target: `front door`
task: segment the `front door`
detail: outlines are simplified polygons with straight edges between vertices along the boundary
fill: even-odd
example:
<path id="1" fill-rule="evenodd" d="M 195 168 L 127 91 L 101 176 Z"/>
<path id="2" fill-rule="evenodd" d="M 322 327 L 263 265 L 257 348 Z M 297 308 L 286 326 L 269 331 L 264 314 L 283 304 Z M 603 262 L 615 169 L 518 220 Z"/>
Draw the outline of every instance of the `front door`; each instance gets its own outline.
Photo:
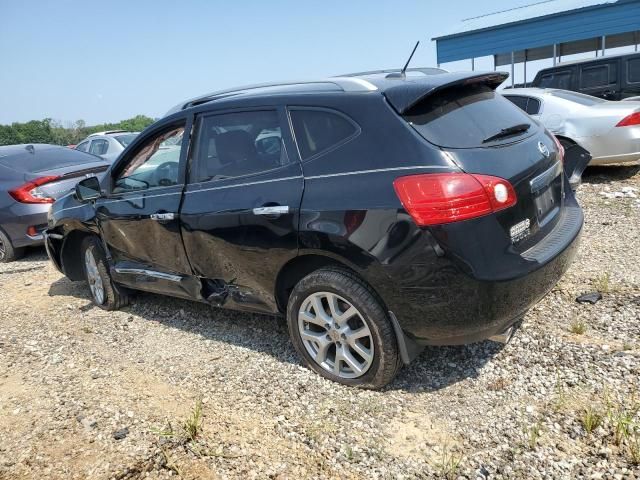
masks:
<path id="1" fill-rule="evenodd" d="M 191 273 L 181 239 L 178 214 L 184 185 L 187 142 L 190 125 L 186 118 L 160 127 L 136 140 L 132 149 L 122 157 L 112 171 L 111 185 L 106 195 L 96 201 L 96 216 L 106 245 L 114 266 L 114 277 L 118 282 L 141 289 L 185 296 L 191 296 L 182 284 L 183 277 Z"/>
<path id="2" fill-rule="evenodd" d="M 205 280 L 205 295 L 211 303 L 261 311 L 275 311 L 274 291 L 277 274 L 284 263 L 297 255 L 297 226 L 304 182 L 300 165 L 295 156 L 287 153 L 293 146 L 284 111 L 275 109 L 240 111 L 203 115 L 198 118 L 189 183 L 186 187 L 181 213 L 184 243 L 194 273 Z"/>

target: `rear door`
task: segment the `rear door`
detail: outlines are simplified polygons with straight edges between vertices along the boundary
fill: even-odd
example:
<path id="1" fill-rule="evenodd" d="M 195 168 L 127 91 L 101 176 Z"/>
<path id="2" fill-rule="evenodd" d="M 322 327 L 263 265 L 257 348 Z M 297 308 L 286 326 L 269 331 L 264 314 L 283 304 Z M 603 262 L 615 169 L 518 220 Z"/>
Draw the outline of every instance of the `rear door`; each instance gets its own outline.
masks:
<path id="1" fill-rule="evenodd" d="M 185 294 L 180 282 L 180 275 L 191 273 L 181 239 L 178 214 L 184 183 L 187 145 L 191 122 L 185 117 L 160 126 L 144 135 L 127 154 L 119 160 L 111 173 L 109 191 L 96 202 L 96 216 L 104 238 L 115 265 L 115 272 L 119 282 L 147 290 L 180 295 Z"/>
<path id="2" fill-rule="evenodd" d="M 300 205 L 304 184 L 300 165 L 293 153 L 292 142 L 284 111 L 278 107 L 264 109 L 236 110 L 202 114 L 197 119 L 189 183 L 186 188 L 181 213 L 182 233 L 187 254 L 195 274 L 205 279 L 204 295 L 212 303 L 245 309 L 277 311 L 274 296 L 276 276 L 283 264 L 297 254 L 297 229 Z"/>
<path id="3" fill-rule="evenodd" d="M 619 99 L 618 70 L 618 62 L 617 58 L 612 60 L 586 64 L 579 66 L 579 85 L 577 90 L 582 93 L 610 100 L 615 100 Z"/>

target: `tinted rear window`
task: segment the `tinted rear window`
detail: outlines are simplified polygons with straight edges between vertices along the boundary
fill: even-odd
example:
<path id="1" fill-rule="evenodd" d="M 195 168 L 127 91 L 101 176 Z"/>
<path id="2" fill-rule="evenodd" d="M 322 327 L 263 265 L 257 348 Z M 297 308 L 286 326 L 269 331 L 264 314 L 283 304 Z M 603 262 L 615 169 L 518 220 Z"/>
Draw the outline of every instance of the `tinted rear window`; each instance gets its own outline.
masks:
<path id="1" fill-rule="evenodd" d="M 548 88 L 571 89 L 571 82 L 572 74 L 570 70 L 567 71 L 555 72 L 543 75 L 540 80 L 538 85 L 534 85 L 541 88 Z"/>
<path id="2" fill-rule="evenodd" d="M 482 146 L 484 140 L 498 133 L 503 129 L 522 124 L 534 125 L 532 120 L 521 110 L 501 95 L 488 87 L 483 85 L 451 88 L 439 94 L 431 96 L 414 108 L 404 117 L 417 132 L 427 140 L 436 145 L 452 148 L 471 148 Z M 525 134 L 518 134 L 485 145 L 511 142 Z M 526 134 L 531 133 L 531 129 Z"/>
<path id="3" fill-rule="evenodd" d="M 553 96 L 567 100 L 581 105 L 590 106 L 605 102 L 606 100 L 588 95 L 582 94 L 577 92 L 565 91 L 554 91 L 550 93 Z"/>
<path id="4" fill-rule="evenodd" d="M 324 110 L 300 109 L 290 109 L 291 119 L 297 144 L 303 161 L 330 149 L 357 134 L 359 129 L 354 123 L 341 114 Z"/>
<path id="5" fill-rule="evenodd" d="M 121 145 L 125 147 L 127 146 L 136 138 L 137 134 L 127 134 L 123 135 L 118 135 L 114 137 Z"/>

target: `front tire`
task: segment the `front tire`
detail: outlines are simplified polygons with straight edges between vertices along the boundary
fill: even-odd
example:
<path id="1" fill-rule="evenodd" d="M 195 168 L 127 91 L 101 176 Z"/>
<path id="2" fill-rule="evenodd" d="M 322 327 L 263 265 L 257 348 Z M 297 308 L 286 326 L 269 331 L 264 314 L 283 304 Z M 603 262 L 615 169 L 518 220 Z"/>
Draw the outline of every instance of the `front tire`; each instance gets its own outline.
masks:
<path id="1" fill-rule="evenodd" d="M 340 269 L 324 268 L 305 276 L 294 288 L 289 299 L 287 310 L 287 318 L 290 336 L 295 347 L 306 366 L 322 376 L 342 384 L 371 389 L 381 389 L 394 378 L 401 364 L 396 336 L 386 310 L 376 294 L 365 282 L 352 272 Z"/>
<path id="2" fill-rule="evenodd" d="M 23 248 L 17 248 L 12 245 L 11 241 L 7 235 L 0 229 L 0 263 L 8 263 L 16 260 L 20 258 L 24 255 L 25 249 Z"/>
<path id="3" fill-rule="evenodd" d="M 116 310 L 129 304 L 129 296 L 120 289 L 111 279 L 104 250 L 99 241 L 96 237 L 88 237 L 83 241 L 82 256 L 82 260 L 84 265 L 85 277 L 89 285 L 93 302 L 99 307 L 107 311 Z"/>

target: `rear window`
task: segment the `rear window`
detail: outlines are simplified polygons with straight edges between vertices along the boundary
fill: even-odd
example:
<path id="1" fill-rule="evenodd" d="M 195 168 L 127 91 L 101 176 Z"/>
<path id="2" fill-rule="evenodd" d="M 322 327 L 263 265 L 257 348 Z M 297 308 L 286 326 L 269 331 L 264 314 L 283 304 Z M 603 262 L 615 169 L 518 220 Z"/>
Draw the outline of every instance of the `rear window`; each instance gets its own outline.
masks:
<path id="1" fill-rule="evenodd" d="M 123 135 L 119 135 L 113 137 L 124 147 L 126 147 L 136 138 L 137 134 L 127 134 Z"/>
<path id="2" fill-rule="evenodd" d="M 322 153 L 340 144 L 356 135 L 360 129 L 355 124 L 340 113 L 325 110 L 299 109 L 295 108 L 290 110 L 291 119 L 296 140 L 302 160 L 306 160 Z"/>
<path id="3" fill-rule="evenodd" d="M 498 133 L 503 129 L 523 124 L 534 125 L 531 119 L 522 111 L 501 95 L 484 85 L 451 88 L 427 98 L 403 117 L 420 135 L 433 144 L 451 148 L 469 148 L 510 142 L 528 133 L 517 134 L 483 145 L 484 140 Z"/>
<path id="4" fill-rule="evenodd" d="M 588 95 L 570 91 L 554 91 L 550 93 L 553 96 L 586 106 L 592 106 L 601 103 L 605 102 L 606 100 Z"/>
<path id="5" fill-rule="evenodd" d="M 627 64 L 628 72 L 628 83 L 640 83 L 640 58 L 636 59 L 632 59 L 628 60 Z"/>

